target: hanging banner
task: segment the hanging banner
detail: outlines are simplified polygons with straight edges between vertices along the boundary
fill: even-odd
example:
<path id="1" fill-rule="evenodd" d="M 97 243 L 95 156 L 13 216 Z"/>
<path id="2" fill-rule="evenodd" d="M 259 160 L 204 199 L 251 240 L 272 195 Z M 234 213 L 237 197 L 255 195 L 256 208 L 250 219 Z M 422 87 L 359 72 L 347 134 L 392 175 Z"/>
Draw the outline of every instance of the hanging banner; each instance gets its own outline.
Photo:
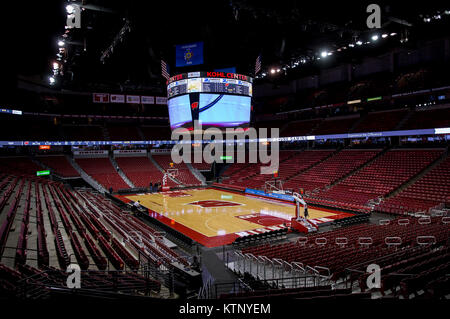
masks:
<path id="1" fill-rule="evenodd" d="M 109 103 L 109 99 L 110 95 L 107 93 L 93 93 L 93 102 L 96 103 Z"/>
<path id="2" fill-rule="evenodd" d="M 183 67 L 187 66 L 203 64 L 203 42 L 192 43 L 179 45 L 176 45 L 176 67 Z"/>
<path id="3" fill-rule="evenodd" d="M 140 96 L 138 95 L 127 95 L 126 98 L 126 102 L 130 104 L 140 104 Z"/>
<path id="4" fill-rule="evenodd" d="M 155 97 L 153 96 L 141 96 L 141 103 L 144 104 L 155 104 Z"/>
<path id="5" fill-rule="evenodd" d="M 115 94 L 111 94 L 110 97 L 110 102 L 113 103 L 125 103 L 125 95 Z"/>
<path id="6" fill-rule="evenodd" d="M 167 103 L 167 97 L 156 97 L 156 104 L 161 105 L 166 105 Z"/>

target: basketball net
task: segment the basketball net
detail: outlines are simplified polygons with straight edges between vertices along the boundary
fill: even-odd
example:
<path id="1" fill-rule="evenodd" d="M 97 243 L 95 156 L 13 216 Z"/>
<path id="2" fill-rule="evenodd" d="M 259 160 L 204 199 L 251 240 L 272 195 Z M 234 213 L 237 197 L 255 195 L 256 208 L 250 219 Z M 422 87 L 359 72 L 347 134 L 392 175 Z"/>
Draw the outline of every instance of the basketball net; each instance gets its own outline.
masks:
<path id="1" fill-rule="evenodd" d="M 265 182 L 265 192 L 268 193 L 275 191 L 283 191 L 283 184 L 282 180 L 276 178 Z"/>

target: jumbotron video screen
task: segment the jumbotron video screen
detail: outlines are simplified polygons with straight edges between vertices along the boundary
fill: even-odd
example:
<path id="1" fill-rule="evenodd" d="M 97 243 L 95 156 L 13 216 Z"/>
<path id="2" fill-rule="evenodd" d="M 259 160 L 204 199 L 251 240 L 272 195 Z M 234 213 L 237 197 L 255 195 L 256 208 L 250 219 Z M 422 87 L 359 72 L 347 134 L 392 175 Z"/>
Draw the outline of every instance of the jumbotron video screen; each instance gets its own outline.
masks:
<path id="1" fill-rule="evenodd" d="M 169 116 L 171 129 L 184 128 L 192 130 L 194 125 L 194 121 L 199 121 L 204 129 L 211 127 L 224 129 L 228 127 L 248 127 L 250 120 L 251 111 L 252 79 L 247 76 L 233 73 L 215 72 L 190 72 L 192 73 L 182 74 L 175 76 L 170 79 L 167 87 Z"/>

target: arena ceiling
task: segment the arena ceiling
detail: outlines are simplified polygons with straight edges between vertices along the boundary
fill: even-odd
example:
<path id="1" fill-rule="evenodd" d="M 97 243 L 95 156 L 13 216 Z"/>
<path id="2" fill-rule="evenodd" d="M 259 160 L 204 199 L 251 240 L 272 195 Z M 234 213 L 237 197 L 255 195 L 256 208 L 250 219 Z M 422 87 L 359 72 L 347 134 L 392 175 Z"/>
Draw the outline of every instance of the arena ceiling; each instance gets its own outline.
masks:
<path id="1" fill-rule="evenodd" d="M 165 80 L 161 77 L 160 60 L 165 59 L 171 67 L 171 74 L 190 69 L 178 70 L 174 68 L 174 45 L 202 40 L 205 44 L 205 64 L 200 67 L 205 70 L 234 66 L 239 73 L 251 74 L 257 54 L 262 54 L 263 67 L 281 65 L 299 57 L 310 57 L 324 49 L 333 50 L 371 32 L 366 25 L 366 7 L 371 1 L 334 1 L 329 3 L 322 1 L 302 1 L 294 0 L 265 2 L 256 0 L 172 1 L 150 1 L 86 0 L 80 2 L 86 7 L 82 14 L 82 28 L 68 31 L 64 29 L 66 16 L 65 7 L 68 1 L 31 2 L 26 8 L 17 2 L 7 36 L 11 44 L 11 59 L 16 61 L 13 73 L 25 75 L 39 74 L 42 79 L 47 78 L 58 49 L 57 41 L 66 33 L 67 53 L 64 63 L 64 86 L 75 88 L 98 84 L 144 89 L 162 85 Z M 396 33 L 411 40 L 406 45 L 418 45 L 414 40 L 448 33 L 448 29 L 438 25 L 432 29 L 423 27 L 423 18 L 443 8 L 440 3 L 425 2 L 417 3 L 394 1 L 390 3 L 378 1 L 383 13 L 382 18 L 383 30 Z M 354 59 L 369 54 L 376 54 L 387 47 L 399 45 L 399 40 L 378 47 L 342 55 L 341 60 Z M 128 27 L 114 46 L 112 52 L 104 54 L 127 23 Z"/>

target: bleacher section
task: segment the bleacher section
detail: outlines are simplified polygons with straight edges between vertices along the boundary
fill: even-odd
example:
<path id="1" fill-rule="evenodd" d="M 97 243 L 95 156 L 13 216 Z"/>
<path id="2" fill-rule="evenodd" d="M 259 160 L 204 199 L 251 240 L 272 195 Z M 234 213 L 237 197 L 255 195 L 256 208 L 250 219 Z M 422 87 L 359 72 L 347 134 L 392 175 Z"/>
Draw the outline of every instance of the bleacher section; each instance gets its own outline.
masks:
<path id="1" fill-rule="evenodd" d="M 111 187 L 115 190 L 129 188 L 129 187 L 122 178 L 117 172 L 113 166 L 109 158 L 80 158 L 76 160 L 77 164 L 89 175 L 97 181 L 107 189 Z"/>
<path id="2" fill-rule="evenodd" d="M 320 119 L 316 119 L 312 120 L 309 120 L 290 122 L 281 130 L 280 135 L 280 136 L 284 137 L 293 136 L 302 136 L 309 135 L 314 128 L 317 127 L 322 120 Z"/>
<path id="3" fill-rule="evenodd" d="M 447 157 L 444 161 L 429 171 L 414 183 L 403 190 L 394 196 L 382 202 L 377 208 L 378 211 L 399 214 L 414 212 L 421 212 L 426 213 L 429 209 L 437 206 L 440 204 L 445 202 L 450 195 L 450 157 Z"/>
<path id="4" fill-rule="evenodd" d="M 450 108 L 445 108 L 441 109 L 426 110 L 418 111 L 420 110 L 415 111 L 412 115 L 403 125 L 401 129 L 407 130 L 408 129 L 418 129 L 437 128 L 450 127 Z"/>
<path id="5" fill-rule="evenodd" d="M 56 141 L 61 140 L 58 128 L 51 120 L 41 120 L 31 119 L 23 120 L 14 115 L 10 116 L 3 115 L 0 119 L 0 135 L 2 140 L 21 141 L 30 141 L 34 140 L 43 141 Z"/>
<path id="6" fill-rule="evenodd" d="M 318 163 L 334 152 L 334 150 L 308 150 L 300 152 L 294 151 L 290 151 L 280 152 L 280 164 L 278 172 L 278 176 L 281 181 L 288 181 L 283 184 L 284 189 L 294 187 L 298 191 L 296 182 L 290 182 L 290 178 Z M 233 185 L 248 186 L 255 188 L 264 188 L 265 181 L 273 179 L 273 174 L 260 175 L 260 166 L 267 166 L 267 164 L 237 164 L 233 164 L 233 165 L 225 171 L 225 176 L 229 176 L 229 179 L 224 179 L 223 183 Z"/>
<path id="7" fill-rule="evenodd" d="M 22 157 L 0 157 L 0 171 L 10 173 L 26 174 L 35 175 L 37 170 L 38 172 L 43 168 L 36 164 L 29 158 L 24 156 Z"/>
<path id="8" fill-rule="evenodd" d="M 170 140 L 171 138 L 171 131 L 169 125 L 164 125 L 166 126 L 141 126 L 141 130 L 146 140 Z"/>
<path id="9" fill-rule="evenodd" d="M 102 271 L 124 270 L 117 279 L 125 279 L 116 283 L 118 287 L 128 279 L 135 278 L 138 282 L 128 282 L 128 294 L 142 286 L 148 291 L 159 292 L 162 284 L 151 277 L 144 278 L 137 274 L 128 271 L 139 268 L 139 260 L 151 267 L 169 266 L 172 262 L 177 261 L 184 265 L 188 265 L 187 260 L 165 245 L 160 233 L 131 214 L 123 211 L 101 195 L 89 192 L 66 189 L 62 184 L 35 177 L 26 178 L 3 174 L 0 178 L 0 191 L 5 190 L 0 201 L 0 273 L 0 293 L 14 286 L 10 279 L 18 274 L 13 268 L 19 269 L 21 279 L 33 275 L 65 277 L 61 275 L 69 264 L 72 251 L 81 269 L 90 271 L 83 274 L 83 288 L 89 288 L 89 274 L 97 274 L 107 280 L 109 274 Z M 30 211 L 36 212 L 36 222 L 30 223 Z M 111 285 L 105 285 L 105 289 L 112 289 Z M 54 251 L 49 249 L 55 247 Z"/>
<path id="10" fill-rule="evenodd" d="M 142 140 L 142 138 L 139 133 L 138 131 L 138 127 L 136 126 L 122 125 L 107 125 L 107 129 L 110 141 L 138 141 Z"/>
<path id="11" fill-rule="evenodd" d="M 358 110 L 345 115 L 333 114 L 324 109 L 317 112 L 313 111 L 300 114 L 308 119 L 297 120 L 298 115 L 289 116 L 284 120 L 277 118 L 270 120 L 266 118 L 251 124 L 256 128 L 279 128 L 281 137 L 294 136 L 316 135 L 367 132 L 377 132 L 381 131 L 438 128 L 450 126 L 450 108 L 446 106 L 420 107 L 414 110 L 404 108 L 388 110 L 382 110 L 388 107 L 384 105 L 377 111 L 367 113 Z M 56 122 L 47 118 L 19 119 L 5 114 L 0 123 L 0 134 L 3 140 L 18 141 L 103 141 L 107 139 L 112 141 L 149 140 L 171 140 L 171 130 L 168 124 L 154 123 L 145 123 L 135 125 L 125 122 L 121 123 L 97 120 L 89 125 L 84 120 L 84 116 L 80 119 L 73 118 L 67 121 L 63 115 Z M 77 125 L 76 121 L 81 121 Z"/>
<path id="12" fill-rule="evenodd" d="M 242 254 L 251 254 L 257 257 L 264 256 L 269 260 L 275 258 L 283 260 L 289 263 L 297 262 L 305 266 L 326 268 L 315 268 L 324 274 L 328 272 L 333 280 L 341 278 L 347 275 L 346 269 L 356 265 L 394 254 L 403 248 L 419 246 L 423 239 L 432 236 L 433 241 L 427 244 L 428 250 L 431 244 L 436 248 L 446 244 L 450 234 L 450 228 L 440 216 L 426 220 L 412 219 L 393 220 L 384 225 L 366 224 L 352 226 L 341 229 L 299 238 L 297 242 L 291 242 L 274 245 L 267 244 L 259 246 L 242 249 Z M 449 255 L 445 253 L 443 258 L 448 259 Z M 433 255 L 441 255 L 440 252 Z"/>
<path id="13" fill-rule="evenodd" d="M 247 166 L 246 164 L 237 163 L 230 166 L 224 173 L 225 176 L 229 176 L 231 178 L 224 180 L 224 184 L 237 185 L 246 185 L 251 188 L 262 188 L 267 180 L 273 179 L 273 174 L 260 174 L 260 168 L 263 166 L 268 166 L 268 164 L 263 164 L 259 163 L 251 164 Z M 300 153 L 296 151 L 280 151 L 279 155 L 280 167 L 283 166 L 284 168 L 284 162 L 291 158 L 295 157 Z M 242 169 L 236 169 L 240 167 Z"/>
<path id="14" fill-rule="evenodd" d="M 73 293 L 66 285 L 67 274 L 65 270 L 61 270 L 51 267 L 44 267 L 40 269 L 27 265 L 20 265 L 17 270 L 0 264 L 0 289 L 2 297 L 11 298 L 15 298 L 22 293 L 21 289 L 29 289 L 30 291 L 26 298 L 33 299 L 38 299 L 48 297 L 50 292 L 54 294 L 68 295 Z M 160 283 L 144 276 L 131 272 L 115 272 L 87 271 L 83 273 L 83 293 L 87 296 L 99 296 L 118 299 L 122 296 L 139 294 L 142 295 L 160 291 Z"/>
<path id="15" fill-rule="evenodd" d="M 101 141 L 105 140 L 102 127 L 98 125 L 86 125 L 84 126 L 80 125 L 75 126 L 62 126 L 63 134 L 66 140 L 71 141 Z"/>
<path id="16" fill-rule="evenodd" d="M 178 174 L 175 178 L 183 184 L 187 186 L 192 186 L 201 185 L 201 183 L 191 172 L 185 163 L 175 164 L 175 162 L 173 168 L 178 170 Z M 152 157 L 159 165 L 162 168 L 166 171 L 171 168 L 169 163 L 172 163 L 171 155 L 154 155 L 153 153 Z"/>
<path id="17" fill-rule="evenodd" d="M 156 167 L 153 164 L 148 157 L 119 157 L 115 159 L 121 169 L 125 174 L 133 183 L 137 187 L 148 187 L 151 182 L 153 184 L 158 183 L 162 183 L 163 173 Z M 170 188 L 178 185 L 170 179 L 167 179 L 167 184 Z"/>
<path id="18" fill-rule="evenodd" d="M 37 157 L 37 160 L 41 162 L 45 165 L 52 169 L 57 174 L 63 177 L 78 177 L 79 173 L 74 169 L 70 163 L 69 163 L 64 155 L 54 155 L 52 156 L 41 156 Z"/>
<path id="19" fill-rule="evenodd" d="M 326 205 L 339 208 L 366 211 L 370 210 L 368 204 L 369 201 L 386 195 L 393 191 L 413 177 L 438 158 L 442 154 L 443 150 L 413 150 L 395 149 L 387 152 L 373 162 L 363 168 L 334 186 L 331 189 L 323 191 L 308 198 L 309 203 Z"/>
<path id="20" fill-rule="evenodd" d="M 218 297 L 221 299 L 235 299 L 239 300 L 252 299 L 258 299 L 260 298 L 265 299 L 269 298 L 272 300 L 279 300 L 284 298 L 313 300 L 320 299 L 321 301 L 330 300 L 338 300 L 346 298 L 356 299 L 369 298 L 370 300 L 370 294 L 359 294 L 351 295 L 351 289 L 346 288 L 340 289 L 334 289 L 330 286 L 321 286 L 319 287 L 295 288 L 273 289 L 235 293 L 223 294 Z"/>
<path id="21" fill-rule="evenodd" d="M 408 111 L 406 110 L 395 110 L 391 111 L 386 111 L 369 113 L 359 124 L 350 131 L 353 132 L 367 132 L 388 131 L 396 129 L 396 128 L 404 117 L 407 115 Z"/>
<path id="22" fill-rule="evenodd" d="M 315 166 L 311 169 L 304 173 L 300 174 L 289 180 L 285 183 L 285 187 L 290 188 L 300 187 L 307 191 L 311 191 L 317 188 L 322 188 L 333 183 L 345 175 L 356 169 L 377 155 L 382 150 L 343 150 Z"/>
<path id="23" fill-rule="evenodd" d="M 449 247 L 445 246 L 434 249 L 429 249 L 417 246 L 411 249 L 401 250 L 391 255 L 380 258 L 373 262 L 380 266 L 381 270 L 381 284 L 380 291 L 382 295 L 392 294 L 401 295 L 406 299 L 410 298 L 411 294 L 423 289 L 425 294 L 416 294 L 414 297 L 428 295 L 427 298 L 448 295 L 449 288 L 443 289 L 442 284 L 448 283 L 446 274 L 450 268 L 450 254 Z M 351 273 L 351 280 L 358 282 L 361 291 L 366 291 L 366 286 L 367 274 L 356 273 L 368 265 L 366 261 L 354 268 L 355 272 Z M 434 280 L 430 282 L 426 281 L 431 278 Z"/>
<path id="24" fill-rule="evenodd" d="M 211 169 L 212 164 L 208 164 L 208 163 L 203 162 L 201 163 L 191 163 L 192 166 L 196 169 L 200 171 L 210 171 Z"/>
<path id="25" fill-rule="evenodd" d="M 348 132 L 359 119 L 359 116 L 349 116 L 351 117 L 339 118 L 330 118 L 325 120 L 321 122 L 319 126 L 312 131 L 310 134 L 317 135 L 339 134 Z"/>

